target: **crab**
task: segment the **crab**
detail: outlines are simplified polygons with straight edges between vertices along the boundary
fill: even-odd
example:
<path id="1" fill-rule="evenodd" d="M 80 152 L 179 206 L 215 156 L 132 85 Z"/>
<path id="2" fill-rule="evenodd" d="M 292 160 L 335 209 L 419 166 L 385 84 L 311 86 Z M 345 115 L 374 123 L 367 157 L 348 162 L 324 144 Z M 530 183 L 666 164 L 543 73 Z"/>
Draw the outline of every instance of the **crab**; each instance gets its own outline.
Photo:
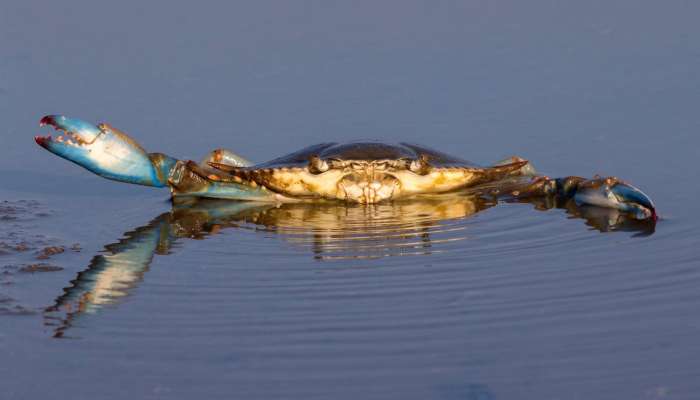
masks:
<path id="1" fill-rule="evenodd" d="M 616 209 L 639 220 L 657 219 L 656 209 L 650 198 L 636 187 L 615 177 L 596 177 L 589 179 L 574 176 L 555 178 L 537 174 L 529 161 L 519 157 L 513 157 L 490 166 L 481 166 L 451 155 L 419 145 L 406 143 L 388 144 L 376 142 L 323 143 L 310 146 L 267 162 L 255 164 L 229 150 L 219 149 L 212 151 L 200 162 L 181 160 L 159 153 L 148 153 L 128 135 L 105 123 L 95 125 L 81 120 L 58 115 L 50 115 L 42 118 L 39 125 L 53 127 L 59 132 L 59 136 L 35 136 L 36 142 L 49 151 L 108 179 L 147 186 L 170 188 L 173 199 L 197 197 L 275 203 L 341 201 L 352 203 L 371 204 L 423 197 L 459 193 L 515 200 L 549 197 L 572 199 L 578 204 Z"/>

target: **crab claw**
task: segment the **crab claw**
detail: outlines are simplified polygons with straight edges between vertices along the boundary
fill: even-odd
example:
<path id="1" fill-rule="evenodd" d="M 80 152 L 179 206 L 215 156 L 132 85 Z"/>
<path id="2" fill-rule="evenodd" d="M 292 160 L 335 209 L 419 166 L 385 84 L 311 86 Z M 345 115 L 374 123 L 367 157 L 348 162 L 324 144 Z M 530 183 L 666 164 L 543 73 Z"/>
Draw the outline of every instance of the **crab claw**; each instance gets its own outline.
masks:
<path id="1" fill-rule="evenodd" d="M 144 185 L 161 187 L 165 186 L 168 172 L 176 160 L 166 156 L 149 154 L 130 137 L 124 133 L 106 124 L 95 125 L 81 120 L 58 115 L 48 115 L 41 119 L 40 126 L 51 126 L 60 133 L 54 139 L 51 135 L 34 137 L 38 145 L 57 155 L 81 166 L 100 176 L 113 180 Z"/>
<path id="2" fill-rule="evenodd" d="M 581 182 L 578 186 L 574 198 L 577 204 L 584 204 L 616 209 L 630 215 L 639 220 L 643 220 L 650 219 L 657 220 L 656 208 L 651 199 L 639 189 L 625 182 L 621 181 L 616 178 L 611 177 L 609 178 L 598 178 Z"/>

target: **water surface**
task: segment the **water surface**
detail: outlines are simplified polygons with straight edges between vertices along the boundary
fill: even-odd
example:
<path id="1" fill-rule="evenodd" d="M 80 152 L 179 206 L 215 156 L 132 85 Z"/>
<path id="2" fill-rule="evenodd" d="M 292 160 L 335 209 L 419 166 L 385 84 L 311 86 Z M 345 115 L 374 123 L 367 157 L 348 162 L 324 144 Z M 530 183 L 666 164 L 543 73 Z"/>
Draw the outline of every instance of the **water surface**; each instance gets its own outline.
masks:
<path id="1" fill-rule="evenodd" d="M 0 155 L 0 381 L 5 399 L 30 399 L 54 396 L 93 399 L 206 397 L 210 398 L 693 399 L 700 390 L 700 294 L 700 270 L 697 166 L 700 150 L 700 29 L 697 24 L 698 6 L 687 2 L 490 3 L 356 2 L 291 3 L 241 2 L 193 7 L 185 3 L 107 4 L 29 1 L 5 6 L 0 16 L 0 109 L 3 117 Z M 226 146 L 259 162 L 313 142 L 364 139 L 419 142 L 483 164 L 518 154 L 551 176 L 613 174 L 633 182 L 655 199 L 662 218 L 655 227 L 622 224 L 615 213 L 531 204 L 496 204 L 467 198 L 365 207 L 292 205 L 275 207 L 216 202 L 173 208 L 165 192 L 104 181 L 48 153 L 32 143 L 40 116 L 57 112 L 93 121 L 107 121 L 133 135 L 149 150 L 198 159 L 214 147 Z"/>

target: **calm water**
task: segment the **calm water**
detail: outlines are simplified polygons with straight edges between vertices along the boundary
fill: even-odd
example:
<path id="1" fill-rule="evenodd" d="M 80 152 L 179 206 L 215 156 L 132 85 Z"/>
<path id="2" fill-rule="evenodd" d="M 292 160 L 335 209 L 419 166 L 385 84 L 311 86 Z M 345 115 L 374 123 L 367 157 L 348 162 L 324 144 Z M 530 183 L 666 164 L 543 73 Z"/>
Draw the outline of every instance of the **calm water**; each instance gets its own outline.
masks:
<path id="1" fill-rule="evenodd" d="M 0 15 L 0 369 L 0 398 L 153 399 L 223 398 L 578 399 L 696 399 L 700 390 L 700 219 L 697 214 L 700 116 L 700 6 L 690 2 L 466 2 L 241 2 L 213 5 L 67 2 L 27 2 L 3 5 Z M 552 176 L 614 174 L 633 182 L 655 199 L 662 218 L 654 228 L 626 225 L 610 230 L 618 216 L 593 210 L 540 209 L 531 204 L 492 204 L 463 197 L 368 207 L 334 205 L 269 207 L 217 202 L 171 207 L 166 192 L 104 181 L 40 149 L 33 142 L 40 116 L 57 112 L 93 121 L 108 121 L 132 134 L 149 150 L 198 159 L 212 148 L 225 146 L 260 162 L 312 142 L 375 139 L 424 143 L 484 164 L 515 154 L 531 159 L 539 170 Z"/>

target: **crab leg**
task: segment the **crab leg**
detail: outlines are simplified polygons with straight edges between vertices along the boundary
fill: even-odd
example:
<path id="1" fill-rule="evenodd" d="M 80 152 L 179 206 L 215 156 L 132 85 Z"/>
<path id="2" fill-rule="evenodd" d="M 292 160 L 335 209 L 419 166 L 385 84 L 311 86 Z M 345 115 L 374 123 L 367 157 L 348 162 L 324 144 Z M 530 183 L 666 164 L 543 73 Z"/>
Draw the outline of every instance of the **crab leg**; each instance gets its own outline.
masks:
<path id="1" fill-rule="evenodd" d="M 615 177 L 596 177 L 589 179 L 573 176 L 558 178 L 550 178 L 546 176 L 523 176 L 510 179 L 491 187 L 485 185 L 473 189 L 478 193 L 496 196 L 500 198 L 524 200 L 540 197 L 547 197 L 554 196 L 561 199 L 570 199 L 580 206 L 592 206 L 615 209 L 629 215 L 638 220 L 657 219 L 656 208 L 651 199 L 639 189 L 634 186 Z"/>
<path id="2" fill-rule="evenodd" d="M 55 138 L 50 135 L 34 137 L 38 145 L 61 157 L 75 163 L 102 177 L 122 182 L 157 187 L 169 187 L 173 196 L 190 196 L 209 197 L 242 200 L 274 200 L 274 196 L 262 188 L 246 184 L 246 182 L 223 182 L 213 169 L 206 163 L 215 162 L 237 166 L 251 165 L 249 161 L 227 150 L 219 149 L 209 154 L 201 164 L 190 161 L 181 161 L 161 153 L 147 153 L 136 141 L 126 134 L 107 124 L 96 125 L 80 120 L 58 115 L 50 115 L 41 118 L 40 126 L 52 126 L 59 134 Z"/>
<path id="3" fill-rule="evenodd" d="M 73 162 L 105 178 L 130 183 L 158 187 L 166 187 L 168 174 L 177 161 L 173 158 L 162 154 L 154 153 L 149 154 L 137 143 L 130 137 L 122 132 L 106 124 L 93 125 L 81 120 L 55 115 L 51 115 L 41 118 L 40 126 L 51 126 L 58 131 L 58 135 L 55 139 L 51 135 L 45 136 L 36 136 L 35 139 L 38 144 L 54 154 Z"/>

